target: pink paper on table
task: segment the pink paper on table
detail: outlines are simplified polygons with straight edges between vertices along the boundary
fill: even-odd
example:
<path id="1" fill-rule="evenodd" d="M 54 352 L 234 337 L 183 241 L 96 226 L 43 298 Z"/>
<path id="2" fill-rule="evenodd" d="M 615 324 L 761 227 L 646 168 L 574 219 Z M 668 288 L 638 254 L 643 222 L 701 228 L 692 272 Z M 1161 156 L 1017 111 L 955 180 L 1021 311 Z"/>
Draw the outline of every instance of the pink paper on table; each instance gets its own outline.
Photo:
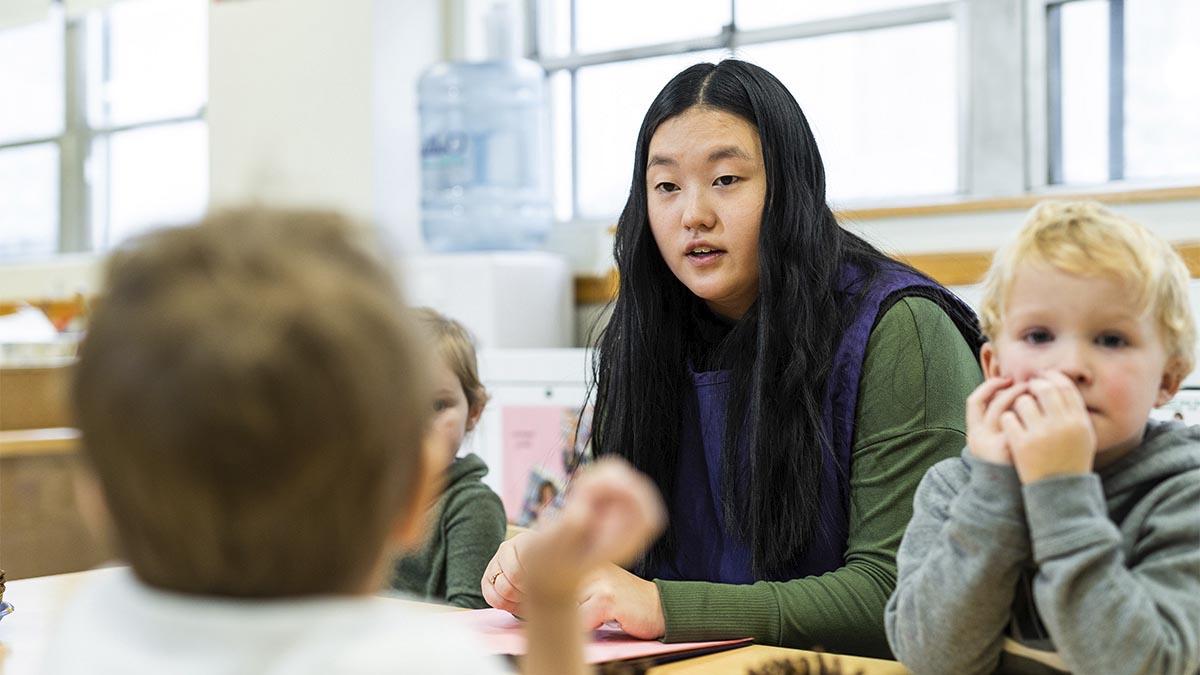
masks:
<path id="1" fill-rule="evenodd" d="M 603 627 L 593 632 L 592 640 L 585 647 L 584 657 L 587 664 L 592 664 L 657 656 L 701 650 L 717 650 L 723 647 L 730 648 L 751 643 L 749 638 L 703 642 L 665 643 L 655 640 L 642 640 L 631 637 L 619 629 Z M 449 614 L 455 620 L 460 620 L 480 637 L 484 649 L 490 653 L 501 655 L 521 655 L 526 654 L 527 646 L 523 622 L 506 611 L 494 609 L 482 609 Z"/>

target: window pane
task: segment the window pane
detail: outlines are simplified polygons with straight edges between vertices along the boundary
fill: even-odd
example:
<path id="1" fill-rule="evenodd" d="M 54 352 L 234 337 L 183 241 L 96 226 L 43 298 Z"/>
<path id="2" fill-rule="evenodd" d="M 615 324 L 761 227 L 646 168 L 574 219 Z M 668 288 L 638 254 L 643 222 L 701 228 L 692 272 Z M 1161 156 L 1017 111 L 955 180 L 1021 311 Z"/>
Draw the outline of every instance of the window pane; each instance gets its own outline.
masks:
<path id="1" fill-rule="evenodd" d="M 64 65 L 63 54 L 64 36 L 61 10 L 52 10 L 49 19 L 30 25 L 0 30 L 0 143 L 13 141 L 52 137 L 61 133 L 64 120 Z"/>
<path id="2" fill-rule="evenodd" d="M 49 254 L 57 251 L 57 230 L 59 218 L 59 151 L 55 142 L 8 149 L 0 151 L 0 212 L 0 258 L 11 258 Z"/>
<path id="3" fill-rule="evenodd" d="M 835 2 L 802 1 L 784 2 L 777 0 L 736 0 L 737 24 L 740 29 L 751 29 L 771 27 L 871 12 L 923 4 L 927 4 L 928 0 L 839 0 Z"/>
<path id="4" fill-rule="evenodd" d="M 958 135 L 956 67 L 956 31 L 952 22 L 947 21 L 745 47 L 738 50 L 738 56 L 769 69 L 789 88 L 803 109 L 816 138 L 826 170 L 829 200 L 835 202 L 857 199 L 949 194 L 958 190 Z"/>
<path id="5" fill-rule="evenodd" d="M 537 4 L 537 24 L 539 53 L 543 57 L 551 57 L 562 56 L 570 52 L 570 6 L 571 0 L 540 0 Z"/>
<path id="6" fill-rule="evenodd" d="M 572 175 L 573 169 L 572 152 L 571 101 L 571 74 L 565 71 L 559 71 L 549 77 L 549 97 L 551 108 L 551 123 L 553 162 L 554 217 L 560 221 L 571 220 L 573 213 Z"/>
<path id="7" fill-rule="evenodd" d="M 695 63 L 720 60 L 722 52 L 713 51 L 609 64 L 580 69 L 577 76 L 578 163 L 579 217 L 588 218 L 614 217 L 622 210 L 629 193 L 637 132 L 647 109 L 657 94 L 675 74 Z"/>
<path id="8" fill-rule="evenodd" d="M 1126 178 L 1200 176 L 1200 75 L 1196 72 L 1200 64 L 1200 4 L 1192 0 L 1158 0 L 1158 2 L 1125 2 L 1125 135 Z"/>
<path id="9" fill-rule="evenodd" d="M 207 7 L 203 0 L 128 0 L 114 5 L 108 10 L 109 48 L 109 71 L 103 99 L 108 112 L 92 122 L 98 125 L 121 125 L 156 119 L 191 115 L 202 107 L 207 97 Z M 100 68 L 103 64 L 93 62 L 92 67 Z"/>
<path id="10" fill-rule="evenodd" d="M 108 216 L 107 228 L 97 222 L 95 243 L 99 246 L 113 246 L 132 234 L 156 226 L 175 224 L 198 218 L 206 207 L 208 195 L 207 129 L 204 122 L 197 121 L 177 124 L 144 128 L 113 134 L 105 147 L 94 148 L 94 155 L 108 164 L 108 199 L 104 200 L 102 195 L 96 195 L 96 202 L 108 201 Z M 99 183 L 95 187 L 102 190 L 103 184 Z M 101 139 L 96 145 L 105 145 Z"/>
<path id="11" fill-rule="evenodd" d="M 729 20 L 729 0 L 655 0 L 651 2 L 644 0 L 576 0 L 576 12 L 577 52 L 594 52 L 701 37 L 718 35 Z"/>
<path id="12" fill-rule="evenodd" d="M 1061 93 L 1062 183 L 1102 183 L 1108 181 L 1109 49 L 1109 5 L 1107 0 L 1082 0 L 1061 6 Z"/>

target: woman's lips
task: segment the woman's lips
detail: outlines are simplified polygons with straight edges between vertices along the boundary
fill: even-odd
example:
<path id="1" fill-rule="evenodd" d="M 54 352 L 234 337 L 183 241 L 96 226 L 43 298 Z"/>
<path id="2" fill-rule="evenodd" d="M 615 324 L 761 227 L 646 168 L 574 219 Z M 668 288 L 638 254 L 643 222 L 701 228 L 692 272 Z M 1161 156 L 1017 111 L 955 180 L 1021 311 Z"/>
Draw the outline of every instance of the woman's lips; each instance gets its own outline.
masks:
<path id="1" fill-rule="evenodd" d="M 700 267 L 708 266 L 717 263 L 726 253 L 726 251 L 714 249 L 707 252 L 692 252 L 685 255 L 685 257 L 693 266 Z"/>

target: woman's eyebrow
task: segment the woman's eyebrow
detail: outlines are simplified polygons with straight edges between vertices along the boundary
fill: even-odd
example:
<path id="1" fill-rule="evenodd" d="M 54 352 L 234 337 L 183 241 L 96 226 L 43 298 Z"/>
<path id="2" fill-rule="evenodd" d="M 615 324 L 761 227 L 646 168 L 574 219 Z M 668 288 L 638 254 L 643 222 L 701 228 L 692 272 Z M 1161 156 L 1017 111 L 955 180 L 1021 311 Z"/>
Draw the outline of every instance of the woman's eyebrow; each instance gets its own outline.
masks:
<path id="1" fill-rule="evenodd" d="M 647 169 L 660 165 L 667 166 L 676 166 L 677 162 L 673 159 L 662 155 L 652 155 L 647 164 Z"/>
<path id="2" fill-rule="evenodd" d="M 738 159 L 746 161 L 753 161 L 749 154 L 739 146 L 732 145 L 718 147 L 712 150 L 707 157 L 707 163 L 714 163 L 726 159 Z M 652 155 L 647 164 L 647 169 L 657 166 L 667 166 L 674 167 L 678 165 L 677 161 L 673 158 L 662 155 Z"/>
<path id="3" fill-rule="evenodd" d="M 734 145 L 729 145 L 716 148 L 710 152 L 707 159 L 710 164 L 724 159 L 739 159 L 752 162 L 752 158 L 741 147 Z"/>

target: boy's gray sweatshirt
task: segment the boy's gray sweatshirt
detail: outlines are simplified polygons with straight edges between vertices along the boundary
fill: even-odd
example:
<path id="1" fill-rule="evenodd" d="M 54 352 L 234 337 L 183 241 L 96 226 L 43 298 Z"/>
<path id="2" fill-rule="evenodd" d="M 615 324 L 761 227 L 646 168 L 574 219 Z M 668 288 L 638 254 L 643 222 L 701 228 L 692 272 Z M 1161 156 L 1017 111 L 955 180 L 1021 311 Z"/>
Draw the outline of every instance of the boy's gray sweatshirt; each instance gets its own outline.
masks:
<path id="1" fill-rule="evenodd" d="M 1014 468 L 978 461 L 965 449 L 961 457 L 938 462 L 924 477 L 915 496 L 914 513 L 898 551 L 898 582 L 885 610 L 886 635 L 897 658 L 916 673 L 1057 672 L 1055 667 L 1079 673 L 1191 674 L 1200 670 L 1200 427 L 1150 421 L 1142 445 L 1097 473 L 1049 478 L 1021 486 Z"/>

